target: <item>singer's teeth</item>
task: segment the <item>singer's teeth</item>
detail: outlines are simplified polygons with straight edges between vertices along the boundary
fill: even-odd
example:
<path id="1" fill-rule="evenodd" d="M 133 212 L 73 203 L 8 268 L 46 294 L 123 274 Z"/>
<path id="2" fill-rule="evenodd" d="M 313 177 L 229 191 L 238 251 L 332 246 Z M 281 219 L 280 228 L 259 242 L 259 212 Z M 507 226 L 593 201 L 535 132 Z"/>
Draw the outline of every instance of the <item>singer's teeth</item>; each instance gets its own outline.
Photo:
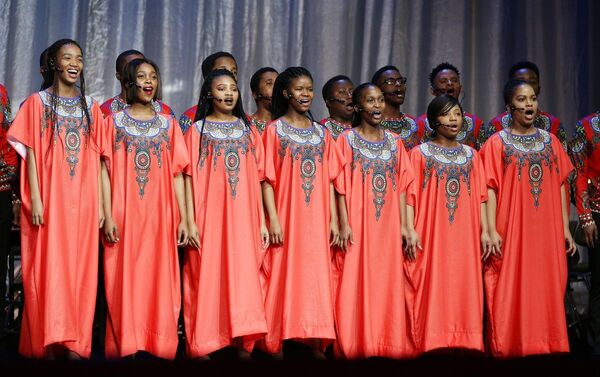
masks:
<path id="1" fill-rule="evenodd" d="M 72 74 L 76 74 L 79 72 L 75 69 L 70 69 L 66 71 L 69 73 Z"/>

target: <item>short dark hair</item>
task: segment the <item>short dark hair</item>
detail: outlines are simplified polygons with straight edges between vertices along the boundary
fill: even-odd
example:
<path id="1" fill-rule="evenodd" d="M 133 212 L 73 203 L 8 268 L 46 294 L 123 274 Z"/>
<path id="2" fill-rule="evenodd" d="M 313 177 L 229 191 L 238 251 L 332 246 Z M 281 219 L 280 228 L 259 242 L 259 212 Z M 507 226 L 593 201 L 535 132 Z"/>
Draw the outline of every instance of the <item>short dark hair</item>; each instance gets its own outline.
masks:
<path id="1" fill-rule="evenodd" d="M 372 84 L 378 85 L 377 82 L 382 74 L 386 71 L 391 70 L 392 70 L 396 71 L 400 73 L 400 70 L 395 66 L 391 65 L 387 65 L 377 70 L 373 75 L 371 81 Z"/>
<path id="2" fill-rule="evenodd" d="M 526 85 L 530 86 L 531 85 L 527 82 L 523 80 L 517 79 L 510 79 L 505 85 L 503 90 L 503 94 L 504 100 L 506 105 L 510 104 L 511 100 L 512 97 L 517 88 L 523 85 Z"/>
<path id="3" fill-rule="evenodd" d="M 324 100 L 326 101 L 331 98 L 332 94 L 331 91 L 333 86 L 335 82 L 340 81 L 348 81 L 352 84 L 352 80 L 348 77 L 344 75 L 336 75 L 328 80 L 324 85 L 322 89 L 322 95 Z"/>
<path id="4" fill-rule="evenodd" d="M 427 119 L 429 123 L 430 128 L 435 132 L 437 125 L 437 117 L 445 114 L 449 111 L 454 107 L 458 105 L 460 109 L 462 114 L 464 115 L 464 111 L 459 101 L 452 96 L 447 95 L 443 94 L 435 97 L 429 104 L 427 110 Z"/>
<path id="5" fill-rule="evenodd" d="M 210 55 L 202 61 L 201 67 L 203 78 L 206 78 L 214 68 L 216 60 L 222 57 L 226 57 L 231 58 L 237 64 L 235 59 L 232 54 L 224 51 L 220 51 Z"/>
<path id="6" fill-rule="evenodd" d="M 528 69 L 533 71 L 536 75 L 539 81 L 540 77 L 539 69 L 535 63 L 528 61 L 521 61 L 516 63 L 510 68 L 508 76 L 511 80 L 516 71 L 523 69 Z"/>
<path id="7" fill-rule="evenodd" d="M 140 55 L 145 58 L 145 55 L 141 52 L 137 50 L 132 49 L 121 52 L 116 59 L 116 73 L 122 74 L 123 69 L 125 64 L 125 60 L 128 56 L 135 55 Z"/>
<path id="8" fill-rule="evenodd" d="M 256 93 L 258 90 L 261 78 L 264 73 L 271 72 L 278 74 L 278 71 L 271 67 L 263 67 L 259 69 L 252 75 L 250 82 L 251 93 Z"/>
<path id="9" fill-rule="evenodd" d="M 158 79 L 158 83 L 155 94 L 154 100 L 161 98 L 161 92 L 162 88 L 160 71 L 156 63 L 146 58 L 139 58 L 131 61 L 124 67 L 123 74 L 123 81 L 125 85 L 126 103 L 131 104 L 138 101 L 137 86 L 136 87 L 137 73 L 138 69 L 142 64 L 146 63 L 150 65 L 155 69 Z"/>
<path id="10" fill-rule="evenodd" d="M 454 71 L 457 75 L 460 80 L 460 73 L 458 69 L 453 65 L 447 62 L 442 62 L 432 69 L 432 70 L 429 76 L 429 81 L 432 88 L 434 87 L 434 80 L 438 73 L 444 70 L 450 70 Z"/>

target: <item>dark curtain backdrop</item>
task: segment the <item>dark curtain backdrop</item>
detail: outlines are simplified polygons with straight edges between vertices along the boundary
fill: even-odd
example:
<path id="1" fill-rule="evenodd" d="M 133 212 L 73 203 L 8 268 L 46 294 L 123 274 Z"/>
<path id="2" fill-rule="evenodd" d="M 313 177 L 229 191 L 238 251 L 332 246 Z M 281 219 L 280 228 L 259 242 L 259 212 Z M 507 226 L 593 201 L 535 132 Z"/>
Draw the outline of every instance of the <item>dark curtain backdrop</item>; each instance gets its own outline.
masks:
<path id="1" fill-rule="evenodd" d="M 55 40 L 66 37 L 75 39 L 83 46 L 86 61 L 85 74 L 89 94 L 101 102 L 119 91 L 114 75 L 114 61 L 119 52 L 132 48 L 140 50 L 159 64 L 163 74 L 164 99 L 178 114 L 196 102 L 201 82 L 200 63 L 210 53 L 220 50 L 231 51 L 237 58 L 245 108 L 249 112 L 255 110 L 249 92 L 249 79 L 257 68 L 268 65 L 280 70 L 293 65 L 303 65 L 313 73 L 315 82 L 315 99 L 313 110 L 317 116 L 325 116 L 325 109 L 320 93 L 323 83 L 334 74 L 346 74 L 354 80 L 355 85 L 368 80 L 379 66 L 395 64 L 409 80 L 407 98 L 403 110 L 411 114 L 422 114 L 431 98 L 428 83 L 428 75 L 432 67 L 441 61 L 449 61 L 461 69 L 465 108 L 488 120 L 503 109 L 501 91 L 511 64 L 524 59 L 535 61 L 541 69 L 541 108 L 561 117 L 566 127 L 572 129 L 576 119 L 600 108 L 600 2 L 593 0 L 369 0 L 209 0 L 203 1 L 181 0 L 0 0 L 0 82 L 6 85 L 15 105 L 40 87 L 38 60 L 40 52 Z"/>

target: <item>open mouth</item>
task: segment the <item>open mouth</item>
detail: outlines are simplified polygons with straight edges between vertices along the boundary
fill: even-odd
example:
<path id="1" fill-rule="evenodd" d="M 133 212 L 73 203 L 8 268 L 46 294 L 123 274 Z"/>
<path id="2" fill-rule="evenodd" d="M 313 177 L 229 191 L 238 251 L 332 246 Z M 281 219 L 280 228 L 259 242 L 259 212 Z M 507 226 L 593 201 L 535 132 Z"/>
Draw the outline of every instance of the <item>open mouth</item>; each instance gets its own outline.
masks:
<path id="1" fill-rule="evenodd" d="M 299 102 L 301 105 L 309 105 L 311 101 L 312 100 L 306 99 L 300 99 Z"/>
<path id="2" fill-rule="evenodd" d="M 233 105 L 234 102 L 232 98 L 225 98 L 224 101 L 225 104 L 229 105 Z"/>
<path id="3" fill-rule="evenodd" d="M 524 113 L 525 113 L 525 115 L 531 116 L 535 113 L 533 109 L 526 109 Z"/>
<path id="4" fill-rule="evenodd" d="M 66 70 L 68 71 L 67 72 L 70 76 L 75 77 L 78 75 L 79 71 L 77 69 L 71 68 Z"/>
<path id="5" fill-rule="evenodd" d="M 397 91 L 392 92 L 392 94 L 399 97 L 403 97 L 404 95 L 404 91 L 400 90 L 395 90 Z"/>
<path id="6" fill-rule="evenodd" d="M 382 115 L 382 112 L 378 110 L 374 110 L 376 111 L 371 112 L 371 116 L 375 119 L 377 119 L 375 120 L 381 119 Z"/>
<path id="7" fill-rule="evenodd" d="M 142 89 L 144 93 L 148 95 L 152 95 L 154 90 L 155 89 L 151 86 L 144 86 Z"/>

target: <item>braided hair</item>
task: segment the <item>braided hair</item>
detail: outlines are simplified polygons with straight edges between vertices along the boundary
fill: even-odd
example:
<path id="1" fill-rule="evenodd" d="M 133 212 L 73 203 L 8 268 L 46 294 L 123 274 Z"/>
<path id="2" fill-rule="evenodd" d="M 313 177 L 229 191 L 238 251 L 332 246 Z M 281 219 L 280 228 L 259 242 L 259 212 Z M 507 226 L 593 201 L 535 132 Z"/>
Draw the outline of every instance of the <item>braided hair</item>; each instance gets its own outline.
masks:
<path id="1" fill-rule="evenodd" d="M 289 93 L 292 80 L 301 77 L 308 77 L 312 82 L 313 80 L 312 76 L 306 68 L 302 67 L 288 67 L 286 70 L 279 74 L 274 84 L 272 99 L 272 121 L 283 116 L 289 111 L 289 99 L 283 93 L 286 89 Z M 308 118 L 314 122 L 314 118 L 309 109 L 308 114 Z"/>

